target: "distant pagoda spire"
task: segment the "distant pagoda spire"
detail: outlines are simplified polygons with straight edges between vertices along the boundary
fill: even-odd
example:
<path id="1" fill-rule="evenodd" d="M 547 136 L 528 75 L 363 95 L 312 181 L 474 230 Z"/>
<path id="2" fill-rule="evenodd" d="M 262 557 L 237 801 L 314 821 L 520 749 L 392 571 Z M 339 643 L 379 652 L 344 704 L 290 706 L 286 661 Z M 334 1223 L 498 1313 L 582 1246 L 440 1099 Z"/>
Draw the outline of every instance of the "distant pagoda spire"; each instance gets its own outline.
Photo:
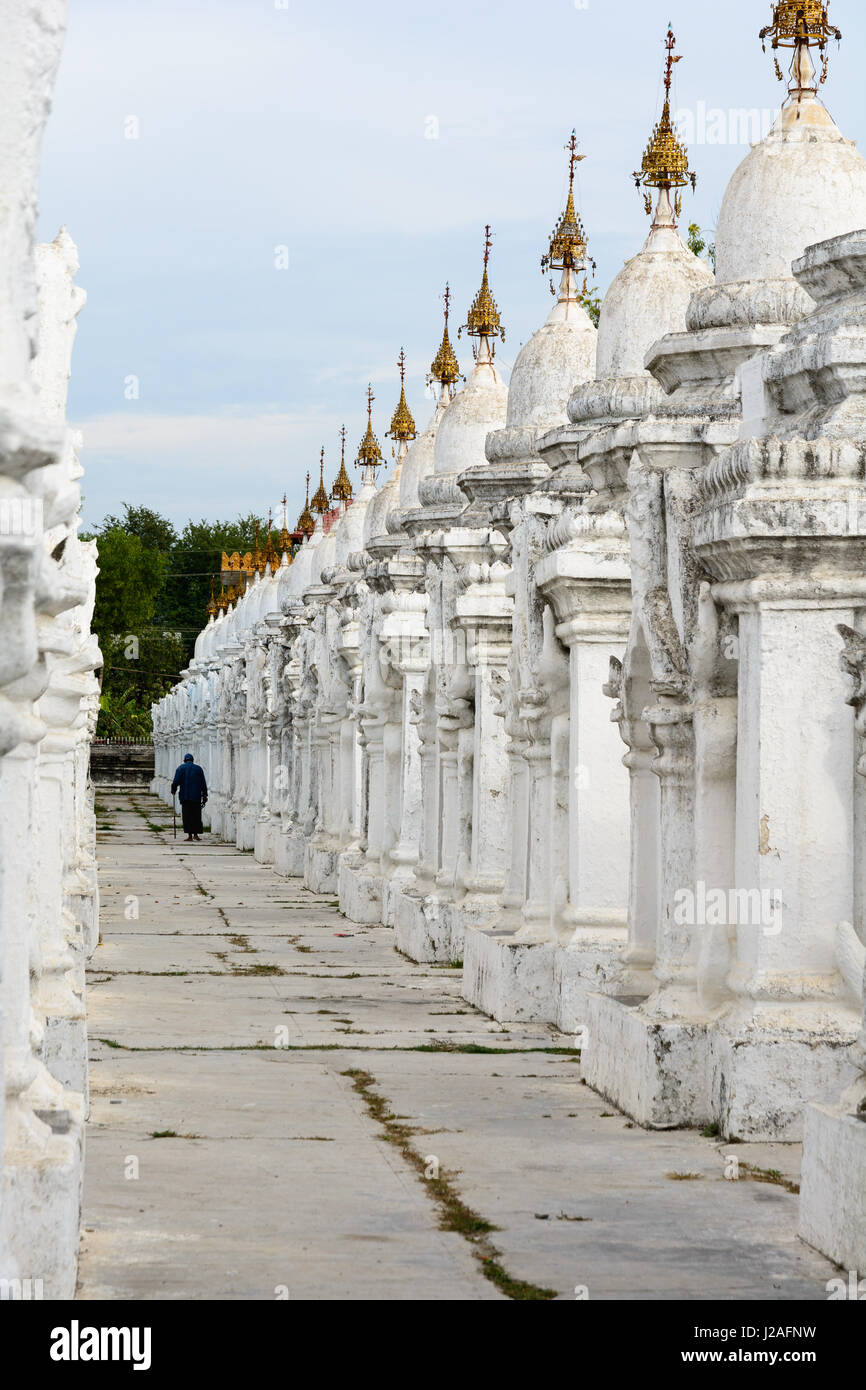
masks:
<path id="1" fill-rule="evenodd" d="M 372 427 L 372 403 L 375 398 L 370 383 L 368 387 L 367 398 L 368 420 L 366 432 L 361 442 L 356 460 L 356 466 L 362 469 L 363 483 L 375 483 L 376 471 L 383 463 L 383 458 L 379 444 Z"/>
<path id="2" fill-rule="evenodd" d="M 789 93 L 799 97 L 806 93 L 816 93 L 818 85 L 825 83 L 828 69 L 827 43 L 832 39 L 841 42 L 842 32 L 829 22 L 829 4 L 821 0 L 779 0 L 772 4 L 772 23 L 759 31 L 763 49 L 766 53 L 766 39 L 771 39 L 776 75 L 781 82 L 785 79 L 776 55 L 778 48 L 790 48 L 796 51 L 789 69 Z M 816 73 L 809 50 L 812 45 L 818 47 L 822 61 L 821 77 L 815 82 Z"/>
<path id="3" fill-rule="evenodd" d="M 279 547 L 281 555 L 291 552 L 292 540 L 287 524 L 287 495 L 284 491 L 284 495 L 281 500 L 281 504 L 283 509 L 283 522 L 279 540 Z"/>
<path id="4" fill-rule="evenodd" d="M 679 189 L 689 185 L 695 190 L 697 175 L 689 170 L 688 152 L 673 128 L 670 111 L 670 96 L 674 66 L 682 57 L 674 52 L 676 43 L 673 31 L 669 26 L 665 41 L 667 53 L 664 78 L 665 98 L 661 117 L 653 132 L 642 159 L 641 169 L 632 175 L 638 189 L 657 188 L 659 192 L 654 225 L 675 225 L 674 216 L 679 217 L 682 207 L 681 197 L 677 192 L 671 205 L 671 189 Z M 645 209 L 648 215 L 653 212 L 653 201 L 649 192 L 644 192 Z"/>
<path id="5" fill-rule="evenodd" d="M 494 339 L 498 335 L 504 343 L 505 331 L 502 325 L 499 311 L 489 286 L 488 275 L 488 264 L 492 241 L 490 224 L 485 227 L 485 234 L 482 283 L 473 301 L 467 316 L 467 322 L 458 330 L 458 338 L 465 329 L 469 336 L 479 339 L 479 344 L 486 343 L 490 359 L 494 354 Z"/>
<path id="6" fill-rule="evenodd" d="M 206 607 L 206 612 L 209 618 L 215 617 L 219 609 L 214 597 L 215 577 L 211 575 L 210 588 L 210 600 Z"/>
<path id="7" fill-rule="evenodd" d="M 405 452 L 408 443 L 416 438 L 416 428 L 414 419 L 406 401 L 405 392 L 405 353 L 402 347 L 397 363 L 400 374 L 401 384 L 400 398 L 391 420 L 391 426 L 386 436 L 395 440 L 401 453 Z"/>
<path id="8" fill-rule="evenodd" d="M 431 365 L 428 381 L 428 385 L 435 381 L 439 383 L 443 398 L 450 399 L 452 389 L 461 378 L 460 368 L 449 338 L 448 326 L 451 298 L 450 286 L 446 283 L 444 295 L 444 328 L 442 341 Z"/>
<path id="9" fill-rule="evenodd" d="M 324 446 L 322 446 L 320 453 L 320 482 L 317 490 L 310 503 L 311 510 L 319 514 L 323 514 L 330 510 L 330 503 L 328 495 L 324 485 Z"/>
<path id="10" fill-rule="evenodd" d="M 306 537 L 311 536 L 315 529 L 315 522 L 310 510 L 310 494 L 309 490 L 310 480 L 310 472 L 306 473 L 306 498 L 304 508 L 299 516 L 296 527 L 296 531 Z"/>
<path id="11" fill-rule="evenodd" d="M 330 500 L 339 502 L 348 503 L 353 498 L 353 489 L 346 469 L 345 460 L 346 428 L 344 424 L 340 430 L 341 446 L 341 459 L 340 468 L 333 486 Z"/>
<path id="12" fill-rule="evenodd" d="M 272 509 L 268 508 L 267 535 L 265 547 L 260 556 L 260 572 L 262 576 L 269 564 L 272 572 L 280 562 L 273 539 L 273 518 Z"/>

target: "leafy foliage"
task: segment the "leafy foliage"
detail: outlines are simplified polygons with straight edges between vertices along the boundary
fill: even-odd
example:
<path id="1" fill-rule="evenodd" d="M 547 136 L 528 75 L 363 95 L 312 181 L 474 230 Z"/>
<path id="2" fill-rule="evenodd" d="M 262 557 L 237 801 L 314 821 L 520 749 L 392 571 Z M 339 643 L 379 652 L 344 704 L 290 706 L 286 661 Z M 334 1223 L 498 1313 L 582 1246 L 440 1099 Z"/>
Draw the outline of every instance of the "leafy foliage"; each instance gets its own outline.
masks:
<path id="1" fill-rule="evenodd" d="M 706 258 L 714 272 L 716 263 L 716 248 L 715 243 L 708 244 L 699 224 L 691 223 L 688 229 L 688 248 L 698 257 L 702 257 L 706 251 Z"/>
<path id="2" fill-rule="evenodd" d="M 266 522 L 252 514 L 229 521 L 188 521 L 179 534 L 171 522 L 153 509 L 124 504 L 122 515 L 110 515 L 85 538 L 97 539 L 99 570 L 93 628 L 98 635 L 104 659 L 103 685 L 97 734 L 103 737 L 149 737 L 151 732 L 150 706 L 176 683 L 193 654 L 195 639 L 205 622 L 212 577 L 216 576 L 218 588 L 222 554 L 254 550 L 257 534 L 262 547 L 267 541 Z"/>
<path id="3" fill-rule="evenodd" d="M 578 295 L 578 299 L 597 329 L 599 324 L 601 308 L 601 294 L 596 286 L 591 286 Z"/>
<path id="4" fill-rule="evenodd" d="M 104 737 L 149 739 L 152 731 L 149 711 L 144 711 L 130 691 L 115 693 L 104 690 L 100 698 L 100 707 L 98 723 L 98 735 Z"/>

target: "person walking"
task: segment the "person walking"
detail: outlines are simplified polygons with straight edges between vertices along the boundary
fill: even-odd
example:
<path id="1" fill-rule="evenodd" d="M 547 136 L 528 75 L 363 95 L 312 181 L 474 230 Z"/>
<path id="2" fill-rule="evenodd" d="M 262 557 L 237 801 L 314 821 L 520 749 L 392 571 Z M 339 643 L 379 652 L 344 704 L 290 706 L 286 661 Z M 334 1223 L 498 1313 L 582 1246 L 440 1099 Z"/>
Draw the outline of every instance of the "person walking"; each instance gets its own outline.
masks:
<path id="1" fill-rule="evenodd" d="M 186 832 L 186 842 L 199 841 L 203 832 L 202 807 L 207 801 L 207 788 L 204 770 L 195 762 L 192 753 L 187 753 L 182 764 L 176 770 L 171 788 L 172 796 L 179 790 L 181 807 L 183 828 Z"/>

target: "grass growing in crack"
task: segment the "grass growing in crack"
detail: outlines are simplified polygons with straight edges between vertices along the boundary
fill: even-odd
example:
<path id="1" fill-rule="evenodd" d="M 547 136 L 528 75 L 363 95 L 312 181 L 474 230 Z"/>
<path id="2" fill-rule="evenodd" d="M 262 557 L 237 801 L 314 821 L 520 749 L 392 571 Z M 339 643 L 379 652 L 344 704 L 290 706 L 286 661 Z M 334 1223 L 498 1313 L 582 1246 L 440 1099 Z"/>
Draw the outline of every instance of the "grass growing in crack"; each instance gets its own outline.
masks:
<path id="1" fill-rule="evenodd" d="M 239 950 L 246 953 L 257 953 L 257 948 L 251 948 L 247 937 L 243 935 L 230 935 L 228 938 L 229 943 Z"/>
<path id="2" fill-rule="evenodd" d="M 170 1052 L 277 1051 L 286 1052 L 317 1051 L 333 1051 L 389 1053 L 401 1053 L 422 1051 L 471 1052 L 500 1055 L 514 1054 L 519 1055 L 527 1051 L 556 1053 L 557 1049 L 513 1049 L 480 1048 L 475 1046 L 457 1045 L 441 1048 L 395 1045 L 389 1047 L 332 1043 L 280 1044 L 262 1041 L 240 1044 L 204 1044 L 138 1045 L 124 1044 L 107 1038 L 93 1037 L 92 1042 L 100 1042 L 112 1048 L 137 1053 Z M 251 967 L 249 971 L 241 969 L 239 973 L 259 973 L 259 967 Z M 271 973 L 266 966 L 265 973 Z"/>
<path id="3" fill-rule="evenodd" d="M 152 1131 L 150 1135 L 151 1139 L 178 1138 L 189 1140 L 199 1139 L 202 1137 L 197 1134 L 180 1134 L 174 1130 Z"/>
<path id="4" fill-rule="evenodd" d="M 708 1138 L 715 1138 L 719 1136 L 720 1132 L 718 1123 L 713 1122 L 700 1130 L 701 1137 Z"/>
<path id="5" fill-rule="evenodd" d="M 745 1173 L 752 1181 L 777 1185 L 787 1192 L 797 1195 L 800 1191 L 800 1185 L 793 1180 L 785 1178 L 779 1169 L 764 1169 L 741 1161 L 738 1166 L 740 1173 Z"/>
<path id="6" fill-rule="evenodd" d="M 231 968 L 228 973 L 235 976 L 281 976 L 286 973 L 279 965 L 256 963 L 248 965 L 238 965 Z"/>
<path id="7" fill-rule="evenodd" d="M 438 1208 L 440 1229 L 458 1233 L 475 1247 L 474 1253 L 484 1275 L 507 1297 L 517 1300 L 549 1300 L 556 1297 L 556 1291 L 514 1279 L 500 1263 L 501 1255 L 488 1237 L 497 1228 L 469 1207 L 458 1195 L 449 1176 L 440 1170 L 436 1176 L 430 1176 L 428 1162 L 410 1141 L 417 1131 L 393 1114 L 386 1100 L 371 1088 L 377 1083 L 370 1073 L 356 1068 L 341 1074 L 351 1079 L 354 1089 L 362 1098 L 370 1116 L 383 1130 L 383 1138 L 394 1145 L 423 1181 L 427 1194 Z"/>
<path id="8" fill-rule="evenodd" d="M 695 1172 L 679 1172 L 671 1171 L 664 1174 L 668 1179 L 674 1181 L 691 1181 L 702 1180 L 705 1175 Z"/>
<path id="9" fill-rule="evenodd" d="M 438 1040 L 427 1044 L 419 1044 L 406 1048 L 407 1051 L 441 1053 L 457 1053 L 473 1055 L 502 1055 L 514 1053 L 539 1053 L 572 1057 L 579 1057 L 579 1049 L 556 1047 L 511 1048 L 490 1046 L 473 1043 L 456 1043 Z"/>

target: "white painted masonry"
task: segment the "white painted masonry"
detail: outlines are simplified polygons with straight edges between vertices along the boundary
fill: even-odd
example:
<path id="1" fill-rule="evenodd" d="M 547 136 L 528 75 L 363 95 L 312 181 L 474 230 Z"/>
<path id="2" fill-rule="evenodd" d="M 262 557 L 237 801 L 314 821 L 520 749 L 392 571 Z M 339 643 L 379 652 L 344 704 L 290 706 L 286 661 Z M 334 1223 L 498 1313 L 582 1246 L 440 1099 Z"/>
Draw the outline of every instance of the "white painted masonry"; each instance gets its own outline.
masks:
<path id="1" fill-rule="evenodd" d="M 33 245 L 40 144 L 65 28 L 66 5 L 60 0 L 3 0 L 0 63 L 0 183 L 3 211 L 0 221 L 0 611 L 0 960 L 0 1019 L 2 1030 L 0 1280 L 20 1280 L 50 1298 L 70 1298 L 76 1288 L 84 1121 L 87 1105 L 87 1042 L 83 991 L 85 961 L 99 939 L 93 801 L 89 778 L 89 745 L 98 712 L 100 654 L 90 630 L 97 570 L 95 544 L 79 541 L 79 436 L 65 423 L 66 397 L 76 319 L 86 296 L 75 285 L 77 250 L 64 228 L 51 245 Z"/>
<path id="2" fill-rule="evenodd" d="M 866 196 L 866 163 L 819 102 L 808 48 L 796 51 L 788 99 L 771 130 L 734 173 L 719 218 L 716 279 L 681 241 L 668 188 L 661 186 L 649 238 L 608 290 L 597 334 L 581 306 L 575 272 L 566 266 L 552 315 L 519 354 L 507 393 L 494 362 L 492 328 L 476 332 L 475 361 L 465 386 L 443 377 L 431 426 L 400 455 L 397 476 L 379 492 L 370 483 L 329 531 L 321 520 L 263 605 L 261 581 L 206 629 L 185 681 L 155 709 L 158 791 L 167 799 L 170 774 L 186 747 L 211 760 L 213 830 L 338 897 L 348 918 L 393 926 L 396 946 L 416 961 L 463 961 L 464 995 L 500 1020 L 548 1021 L 579 1035 L 586 1080 L 646 1127 L 714 1124 L 730 1139 L 805 1139 L 803 1237 L 850 1268 L 866 1268 L 866 1025 L 863 1020 L 865 787 L 866 615 Z M 238 755 L 237 745 L 268 746 L 264 761 Z M 241 806 L 261 806 L 256 827 L 238 820 Z M 262 702 L 256 672 L 271 672 Z"/>

